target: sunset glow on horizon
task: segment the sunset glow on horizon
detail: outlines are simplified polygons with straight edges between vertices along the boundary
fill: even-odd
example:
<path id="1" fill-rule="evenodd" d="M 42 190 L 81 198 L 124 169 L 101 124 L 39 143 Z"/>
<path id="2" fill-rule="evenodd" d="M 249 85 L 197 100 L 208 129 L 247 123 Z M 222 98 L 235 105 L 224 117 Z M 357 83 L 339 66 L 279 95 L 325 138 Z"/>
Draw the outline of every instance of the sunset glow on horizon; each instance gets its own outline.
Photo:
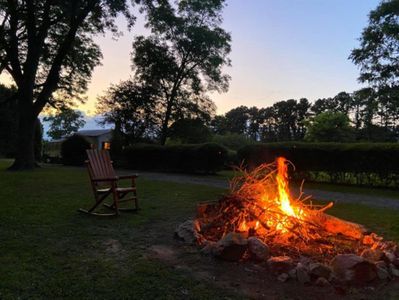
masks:
<path id="1" fill-rule="evenodd" d="M 240 0 L 229 0 L 225 9 L 223 27 L 232 34 L 232 67 L 225 69 L 232 78 L 229 91 L 223 94 L 211 94 L 220 114 L 240 105 L 266 107 L 280 100 L 307 98 L 311 101 L 325 97 L 331 97 L 342 91 L 352 92 L 360 87 L 357 79 L 359 72 L 357 68 L 348 58 L 351 50 L 358 45 L 358 39 L 367 22 L 369 11 L 377 6 L 379 0 L 292 0 L 288 1 L 274 0 L 265 1 L 261 0 L 244 1 Z M 88 101 L 77 108 L 89 115 L 94 115 L 96 98 L 104 92 L 111 84 L 115 84 L 132 76 L 130 55 L 134 36 L 148 33 L 144 26 L 144 17 L 138 15 L 137 22 L 131 32 L 126 31 L 126 24 L 121 16 L 118 20 L 119 28 L 125 34 L 116 40 L 109 34 L 95 38 L 103 53 L 102 66 L 98 66 L 94 71 L 87 95 Z M 11 82 L 3 75 L 0 81 L 7 84 Z"/>

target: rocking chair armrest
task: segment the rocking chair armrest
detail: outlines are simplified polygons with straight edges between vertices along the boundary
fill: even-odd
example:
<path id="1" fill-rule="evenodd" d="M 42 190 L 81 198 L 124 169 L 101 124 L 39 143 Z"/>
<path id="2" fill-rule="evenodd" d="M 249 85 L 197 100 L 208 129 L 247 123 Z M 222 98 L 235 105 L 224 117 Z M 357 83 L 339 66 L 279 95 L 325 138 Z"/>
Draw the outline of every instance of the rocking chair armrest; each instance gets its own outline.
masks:
<path id="1" fill-rule="evenodd" d="M 130 174 L 128 175 L 122 175 L 118 176 L 120 180 L 121 179 L 134 179 L 138 177 L 138 175 L 136 174 Z"/>
<path id="2" fill-rule="evenodd" d="M 101 182 L 118 181 L 118 177 L 111 177 L 109 178 L 104 178 L 92 179 L 93 182 Z"/>

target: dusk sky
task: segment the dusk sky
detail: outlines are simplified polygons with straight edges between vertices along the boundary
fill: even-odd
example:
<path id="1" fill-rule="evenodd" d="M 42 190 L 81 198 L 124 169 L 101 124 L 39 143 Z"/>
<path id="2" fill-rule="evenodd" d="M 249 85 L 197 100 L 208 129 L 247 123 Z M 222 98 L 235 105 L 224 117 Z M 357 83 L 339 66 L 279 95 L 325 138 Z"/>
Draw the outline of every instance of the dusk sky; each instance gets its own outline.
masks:
<path id="1" fill-rule="evenodd" d="M 281 100 L 307 98 L 312 102 L 318 98 L 334 96 L 341 91 L 352 92 L 360 87 L 357 81 L 358 69 L 348 58 L 351 50 L 358 45 L 358 39 L 367 22 L 369 11 L 377 6 L 379 0 L 229 0 L 225 9 L 223 27 L 232 34 L 232 67 L 225 70 L 232 78 L 229 91 L 224 94 L 211 94 L 218 108 L 218 114 L 240 105 L 264 107 Z M 145 33 L 143 16 L 139 16 L 136 25 L 131 32 L 127 31 L 123 18 L 118 19 L 118 24 L 125 35 L 114 41 L 110 34 L 97 38 L 104 55 L 103 64 L 95 69 L 88 93 L 88 102 L 81 109 L 90 114 L 94 114 L 96 98 L 111 84 L 127 79 L 132 74 L 130 56 L 134 36 Z"/>

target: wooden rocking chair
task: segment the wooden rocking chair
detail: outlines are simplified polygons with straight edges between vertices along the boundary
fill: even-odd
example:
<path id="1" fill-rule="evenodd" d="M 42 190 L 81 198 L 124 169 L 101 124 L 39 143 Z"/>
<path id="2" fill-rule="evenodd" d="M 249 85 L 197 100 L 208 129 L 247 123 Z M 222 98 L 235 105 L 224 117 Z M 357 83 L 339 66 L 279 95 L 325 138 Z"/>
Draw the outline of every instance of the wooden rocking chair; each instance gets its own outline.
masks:
<path id="1" fill-rule="evenodd" d="M 86 161 L 95 200 L 95 204 L 90 209 L 86 210 L 81 208 L 79 211 L 93 215 L 100 216 L 112 216 L 119 215 L 119 211 L 134 211 L 138 210 L 138 201 L 135 180 L 138 175 L 130 175 L 116 176 L 108 150 L 87 150 L 88 161 Z M 109 195 L 112 195 L 114 201 L 110 204 L 104 203 L 104 206 L 113 210 L 113 213 L 98 213 L 94 211 Z M 131 187 L 118 187 L 118 181 L 121 179 L 131 179 Z M 134 202 L 134 208 L 121 208 L 119 204 L 123 202 Z M 129 194 L 130 198 L 123 198 Z"/>

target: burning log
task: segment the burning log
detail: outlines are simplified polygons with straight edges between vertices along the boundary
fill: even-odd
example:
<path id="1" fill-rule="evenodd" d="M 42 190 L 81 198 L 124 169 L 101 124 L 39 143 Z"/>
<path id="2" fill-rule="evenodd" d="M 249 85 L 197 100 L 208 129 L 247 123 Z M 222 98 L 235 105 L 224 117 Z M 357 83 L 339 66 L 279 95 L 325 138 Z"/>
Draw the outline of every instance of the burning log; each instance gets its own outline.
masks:
<path id="1" fill-rule="evenodd" d="M 338 218 L 324 213 L 320 213 L 315 215 L 313 221 L 323 228 L 328 232 L 335 234 L 341 234 L 348 237 L 358 240 L 362 240 L 363 236 L 367 233 L 367 229 L 362 225 L 347 221 Z"/>

